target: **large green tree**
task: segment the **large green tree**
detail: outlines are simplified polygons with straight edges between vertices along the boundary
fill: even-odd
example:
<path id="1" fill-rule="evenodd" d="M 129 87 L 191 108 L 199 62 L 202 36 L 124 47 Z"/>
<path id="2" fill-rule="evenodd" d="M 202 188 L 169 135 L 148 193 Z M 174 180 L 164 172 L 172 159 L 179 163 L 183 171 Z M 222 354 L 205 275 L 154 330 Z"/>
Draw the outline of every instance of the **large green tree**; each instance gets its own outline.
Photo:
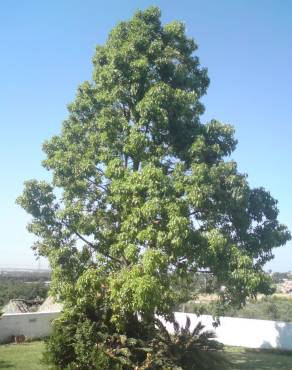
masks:
<path id="1" fill-rule="evenodd" d="M 93 81 L 83 83 L 78 89 L 75 101 L 69 107 L 69 115 L 63 124 L 61 133 L 47 141 L 43 147 L 46 157 L 43 164 L 53 175 L 52 183 L 33 180 L 26 182 L 24 191 L 17 201 L 33 217 L 28 229 L 39 238 L 33 246 L 39 255 L 48 257 L 53 271 L 52 292 L 65 302 L 65 310 L 74 307 L 75 312 L 82 312 L 94 322 L 94 313 L 106 306 L 111 314 L 104 319 L 114 332 L 126 333 L 132 320 L 151 324 L 155 313 L 170 319 L 173 307 L 187 298 L 185 290 L 177 290 L 177 282 L 198 271 L 209 271 L 225 289 L 221 294 L 222 301 L 229 304 L 242 304 L 247 297 L 270 291 L 269 280 L 263 270 L 263 265 L 273 257 L 272 248 L 283 245 L 290 237 L 286 227 L 278 223 L 276 202 L 264 188 L 250 188 L 245 174 L 239 173 L 235 161 L 228 159 L 236 146 L 233 127 L 214 120 L 204 125 L 199 119 L 205 109 L 199 99 L 206 93 L 209 82 L 206 69 L 200 67 L 194 40 L 187 37 L 182 22 L 161 25 L 160 12 L 156 7 L 138 11 L 130 21 L 120 23 L 111 31 L 105 45 L 97 47 L 93 62 Z"/>

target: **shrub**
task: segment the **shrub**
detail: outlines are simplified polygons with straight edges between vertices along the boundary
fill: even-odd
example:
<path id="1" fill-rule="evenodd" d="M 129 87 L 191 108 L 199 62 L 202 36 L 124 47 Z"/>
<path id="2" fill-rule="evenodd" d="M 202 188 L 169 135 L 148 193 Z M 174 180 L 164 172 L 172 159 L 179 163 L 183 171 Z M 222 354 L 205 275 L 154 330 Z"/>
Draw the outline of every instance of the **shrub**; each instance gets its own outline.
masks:
<path id="1" fill-rule="evenodd" d="M 123 370 L 164 370 L 168 369 L 199 370 L 226 369 L 227 362 L 222 352 L 222 346 L 214 338 L 214 332 L 204 331 L 204 327 L 200 322 L 191 332 L 190 327 L 190 320 L 188 317 L 185 327 L 180 327 L 177 322 L 173 320 L 174 330 L 174 335 L 169 334 L 163 324 L 158 320 L 154 320 L 155 325 L 154 334 L 151 339 L 147 334 L 151 329 L 144 326 L 141 321 L 135 324 L 136 338 L 129 335 L 110 332 L 110 328 L 102 326 L 100 321 L 92 321 L 83 314 L 79 316 L 65 313 L 54 322 L 53 333 L 46 343 L 46 352 L 43 360 L 52 367 L 51 369 L 58 370 L 62 369 L 71 370 L 96 370 L 100 369 Z M 139 327 L 145 331 L 143 335 L 136 335 Z"/>

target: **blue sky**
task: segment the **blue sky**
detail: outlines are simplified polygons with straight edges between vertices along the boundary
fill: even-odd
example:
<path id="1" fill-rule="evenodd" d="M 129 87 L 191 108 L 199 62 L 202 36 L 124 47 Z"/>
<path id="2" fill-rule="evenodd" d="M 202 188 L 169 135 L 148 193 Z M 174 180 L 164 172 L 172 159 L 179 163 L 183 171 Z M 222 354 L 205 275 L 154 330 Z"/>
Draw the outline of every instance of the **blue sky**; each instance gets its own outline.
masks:
<path id="1" fill-rule="evenodd" d="M 241 171 L 248 173 L 251 186 L 265 186 L 279 202 L 280 220 L 292 229 L 291 161 L 292 113 L 292 45 L 292 2 L 288 0 L 232 0 L 128 1 L 109 0 L 105 1 L 82 0 L 18 1 L 1 1 L 0 10 L 0 113 L 1 134 L 0 157 L 1 181 L 0 206 L 0 267 L 37 267 L 30 246 L 33 239 L 25 229 L 28 217 L 15 203 L 15 199 L 22 191 L 23 181 L 30 178 L 47 179 L 48 175 L 40 164 L 43 157 L 41 146 L 43 141 L 59 131 L 66 114 L 66 105 L 73 100 L 77 85 L 91 77 L 91 61 L 96 45 L 104 42 L 109 31 L 118 21 L 130 18 L 135 9 L 157 4 L 162 10 L 162 20 L 166 23 L 175 19 L 185 21 L 188 35 L 195 38 L 199 46 L 198 54 L 202 65 L 207 67 L 211 81 L 207 96 L 203 99 L 206 109 L 203 122 L 214 118 L 234 125 L 239 143 L 233 158 L 237 160 Z M 274 260 L 267 267 L 280 271 L 292 270 L 292 244 L 288 243 L 286 247 L 276 250 Z"/>

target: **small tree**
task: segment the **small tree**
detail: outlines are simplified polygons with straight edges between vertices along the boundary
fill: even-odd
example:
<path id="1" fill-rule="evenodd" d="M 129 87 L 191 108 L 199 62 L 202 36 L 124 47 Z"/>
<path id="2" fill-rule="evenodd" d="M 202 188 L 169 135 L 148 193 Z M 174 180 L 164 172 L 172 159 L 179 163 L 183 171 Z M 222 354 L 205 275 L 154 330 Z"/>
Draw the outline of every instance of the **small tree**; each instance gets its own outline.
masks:
<path id="1" fill-rule="evenodd" d="M 61 369 L 78 362 L 86 369 L 93 368 L 92 362 L 104 364 L 99 368 L 113 368 L 110 348 L 121 342 L 123 338 L 109 339 L 108 335 L 120 335 L 148 341 L 155 336 L 154 313 L 171 320 L 173 307 L 187 299 L 187 290 L 176 290 L 177 282 L 198 271 L 209 271 L 225 289 L 220 298 L 227 304 L 241 305 L 247 297 L 270 292 L 270 281 L 263 269 L 264 264 L 272 258 L 272 248 L 283 245 L 291 237 L 286 227 L 278 223 L 276 202 L 264 188 L 250 189 L 246 175 L 238 172 L 236 163 L 228 158 L 236 146 L 233 127 L 214 120 L 206 124 L 199 122 L 204 109 L 200 99 L 206 92 L 209 82 L 206 70 L 200 67 L 195 42 L 187 37 L 183 23 L 175 22 L 162 26 L 159 11 L 156 7 L 143 11 L 138 11 L 130 21 L 120 23 L 112 30 L 105 45 L 97 47 L 93 62 L 93 80 L 79 86 L 75 101 L 69 107 L 69 115 L 63 126 L 61 134 L 46 142 L 43 147 L 46 157 L 42 165 L 53 173 L 52 183 L 33 180 L 26 182 L 24 191 L 17 201 L 33 218 L 27 229 L 39 238 L 33 247 L 39 255 L 48 257 L 53 271 L 52 292 L 65 303 L 64 315 L 58 323 L 59 327 L 71 323 L 72 327 L 66 330 L 67 335 L 58 339 L 73 352 L 66 357 L 66 363 L 58 364 L 58 358 L 53 360 Z M 99 343 L 98 359 L 93 360 L 92 346 L 85 343 Z M 144 361 L 146 352 L 135 350 L 135 358 L 138 364 Z M 81 362 L 81 353 L 88 353 Z M 135 349 L 141 345 L 135 341 Z"/>

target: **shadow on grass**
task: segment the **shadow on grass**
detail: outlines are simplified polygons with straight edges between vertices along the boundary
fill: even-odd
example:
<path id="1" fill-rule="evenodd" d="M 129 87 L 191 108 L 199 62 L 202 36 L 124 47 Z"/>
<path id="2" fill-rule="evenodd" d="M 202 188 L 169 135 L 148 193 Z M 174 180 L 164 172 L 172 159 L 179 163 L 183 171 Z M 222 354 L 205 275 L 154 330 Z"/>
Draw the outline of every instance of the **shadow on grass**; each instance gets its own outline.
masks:
<path id="1" fill-rule="evenodd" d="M 0 358 L 0 369 L 8 369 L 13 368 L 13 365 L 10 363 L 6 361 L 2 361 Z"/>
<path id="2" fill-rule="evenodd" d="M 242 350 L 235 350 L 230 353 L 228 357 L 232 365 L 231 369 L 234 370 L 292 370 L 292 353 L 286 351 L 264 350 L 240 349 Z"/>

